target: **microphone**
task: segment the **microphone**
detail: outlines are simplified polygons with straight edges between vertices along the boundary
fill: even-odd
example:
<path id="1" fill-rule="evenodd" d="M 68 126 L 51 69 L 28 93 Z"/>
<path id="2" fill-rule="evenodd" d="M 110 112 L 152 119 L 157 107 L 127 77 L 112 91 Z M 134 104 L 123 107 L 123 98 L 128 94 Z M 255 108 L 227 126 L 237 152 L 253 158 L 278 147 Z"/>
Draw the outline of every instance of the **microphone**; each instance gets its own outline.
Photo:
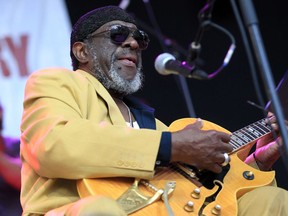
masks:
<path id="1" fill-rule="evenodd" d="M 155 61 L 154 65 L 159 74 L 164 75 L 174 74 L 181 75 L 188 78 L 193 78 L 201 80 L 204 80 L 209 78 L 207 73 L 202 70 L 198 69 L 195 65 L 190 65 L 186 62 L 185 61 L 181 62 L 177 60 L 174 56 L 168 53 L 163 53 L 159 55 L 158 55 Z"/>

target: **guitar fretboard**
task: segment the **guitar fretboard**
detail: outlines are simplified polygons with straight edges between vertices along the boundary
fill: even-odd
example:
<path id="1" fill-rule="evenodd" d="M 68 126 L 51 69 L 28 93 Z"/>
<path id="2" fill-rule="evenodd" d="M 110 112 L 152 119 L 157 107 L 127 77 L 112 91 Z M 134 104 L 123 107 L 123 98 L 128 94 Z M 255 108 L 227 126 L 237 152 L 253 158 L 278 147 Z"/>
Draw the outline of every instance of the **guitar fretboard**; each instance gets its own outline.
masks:
<path id="1" fill-rule="evenodd" d="M 260 138 L 270 133 L 271 133 L 272 129 L 270 125 L 269 125 L 265 122 L 265 118 L 264 118 L 260 120 L 247 126 L 232 133 L 230 142 L 228 143 L 231 144 L 233 147 L 233 151 L 235 151 L 239 149 L 249 143 L 257 141 Z"/>

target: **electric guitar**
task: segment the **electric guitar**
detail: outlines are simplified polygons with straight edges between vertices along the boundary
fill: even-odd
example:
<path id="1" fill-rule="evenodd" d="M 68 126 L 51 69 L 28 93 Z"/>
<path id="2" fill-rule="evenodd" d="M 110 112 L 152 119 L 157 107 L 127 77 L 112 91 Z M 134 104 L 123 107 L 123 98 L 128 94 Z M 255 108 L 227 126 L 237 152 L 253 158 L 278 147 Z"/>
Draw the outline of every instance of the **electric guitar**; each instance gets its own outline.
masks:
<path id="1" fill-rule="evenodd" d="M 229 144 L 233 145 L 233 151 L 230 155 L 231 160 L 229 164 L 223 168 L 222 173 L 216 174 L 209 171 L 199 171 L 194 167 L 179 163 L 173 163 L 168 167 L 157 170 L 153 180 L 146 180 L 120 177 L 99 179 L 82 179 L 77 182 L 77 187 L 80 197 L 84 197 L 98 194 L 110 197 L 116 200 L 129 215 L 141 216 L 154 215 L 160 216 L 173 215 L 187 216 L 206 215 L 236 216 L 238 211 L 237 206 L 237 199 L 249 191 L 259 187 L 268 185 L 272 183 L 275 176 L 275 171 L 263 172 L 253 168 L 243 162 L 247 153 L 257 140 L 262 137 L 271 133 L 271 128 L 265 122 L 265 118 L 236 131 L 232 134 L 227 130 L 209 121 L 203 120 L 203 126 L 202 130 L 215 130 L 231 134 L 231 140 Z M 173 132 L 185 128 L 188 124 L 192 124 L 197 120 L 193 118 L 184 118 L 174 121 L 169 127 L 169 131 Z"/>

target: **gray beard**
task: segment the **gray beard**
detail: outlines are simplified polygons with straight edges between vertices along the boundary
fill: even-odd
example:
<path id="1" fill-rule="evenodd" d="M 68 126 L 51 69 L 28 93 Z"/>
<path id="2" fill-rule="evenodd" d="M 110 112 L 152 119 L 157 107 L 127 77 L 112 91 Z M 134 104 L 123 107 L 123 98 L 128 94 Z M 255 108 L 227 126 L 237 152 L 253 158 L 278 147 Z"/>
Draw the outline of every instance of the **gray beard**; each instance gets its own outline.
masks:
<path id="1" fill-rule="evenodd" d="M 95 72 L 95 76 L 101 83 L 106 89 L 109 89 L 121 94 L 128 95 L 136 92 L 142 87 L 142 83 L 143 77 L 141 70 L 137 72 L 133 80 L 126 80 L 122 78 L 112 66 L 108 73 L 111 79 L 108 78 L 107 74 L 104 73 L 101 69 L 97 69 Z"/>
<path id="2" fill-rule="evenodd" d="M 107 75 L 102 69 L 98 63 L 97 54 L 96 50 L 93 49 L 95 48 L 90 48 L 90 53 L 92 54 L 93 58 L 93 65 L 92 72 L 93 74 L 104 87 L 108 90 L 112 90 L 116 93 L 122 94 L 123 95 L 127 95 L 132 94 L 138 91 L 142 86 L 144 77 L 143 74 L 142 69 L 141 67 L 137 67 L 137 72 L 135 76 L 132 80 L 126 80 L 119 75 L 116 68 L 114 67 L 114 63 L 115 59 L 113 55 L 112 57 L 112 61 L 110 69 L 108 72 L 108 77 Z"/>

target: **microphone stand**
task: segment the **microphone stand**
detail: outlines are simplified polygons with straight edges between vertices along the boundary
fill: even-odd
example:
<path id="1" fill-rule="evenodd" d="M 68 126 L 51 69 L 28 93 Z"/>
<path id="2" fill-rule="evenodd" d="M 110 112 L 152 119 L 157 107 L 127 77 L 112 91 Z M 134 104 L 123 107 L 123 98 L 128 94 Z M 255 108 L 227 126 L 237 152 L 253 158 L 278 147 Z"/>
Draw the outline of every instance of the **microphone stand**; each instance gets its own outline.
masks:
<path id="1" fill-rule="evenodd" d="M 274 80 L 271 71 L 269 63 L 262 40 L 258 24 L 257 16 L 254 7 L 251 0 L 238 0 L 245 24 L 249 31 L 249 33 L 252 43 L 254 49 L 254 53 L 258 61 L 258 64 L 264 84 L 267 96 L 271 101 L 275 116 L 276 116 L 283 142 L 283 147 L 282 158 L 287 170 L 288 170 L 288 134 L 281 105 L 277 94 L 275 88 Z"/>
<path id="2" fill-rule="evenodd" d="M 201 41 L 205 30 L 206 24 L 209 24 L 211 20 L 212 14 L 213 9 L 215 0 L 208 0 L 204 6 L 198 13 L 198 19 L 199 25 L 194 41 L 192 41 L 189 47 L 189 53 L 188 53 L 186 61 L 189 63 L 194 63 L 195 59 L 196 61 L 199 55 L 201 51 Z"/>

